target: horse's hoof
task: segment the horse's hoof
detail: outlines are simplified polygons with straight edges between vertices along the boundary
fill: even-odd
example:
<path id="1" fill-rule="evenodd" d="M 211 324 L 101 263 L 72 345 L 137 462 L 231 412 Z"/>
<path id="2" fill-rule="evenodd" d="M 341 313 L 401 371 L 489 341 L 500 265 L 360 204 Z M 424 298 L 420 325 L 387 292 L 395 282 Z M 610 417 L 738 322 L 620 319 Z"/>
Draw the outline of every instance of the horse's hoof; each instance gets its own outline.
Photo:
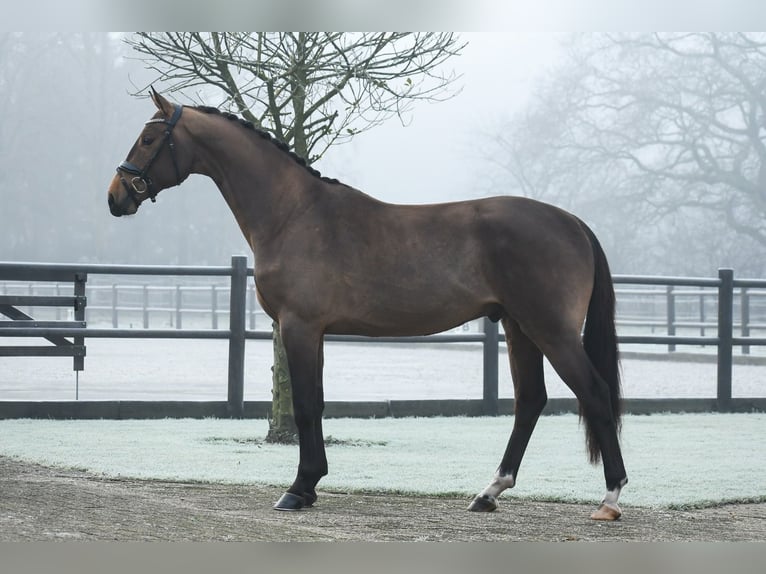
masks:
<path id="1" fill-rule="evenodd" d="M 621 517 L 622 513 L 621 509 L 616 504 L 602 503 L 596 511 L 591 514 L 591 519 L 603 521 L 613 521 L 618 519 Z"/>
<path id="2" fill-rule="evenodd" d="M 311 506 L 311 504 L 307 504 L 306 498 L 289 492 L 285 492 L 278 501 L 274 504 L 273 509 L 281 511 L 297 511 L 307 506 Z M 311 501 L 312 505 L 313 501 Z"/>
<path id="3" fill-rule="evenodd" d="M 469 511 L 478 512 L 492 512 L 498 508 L 497 499 L 493 496 L 484 494 L 486 495 L 477 495 L 470 504 L 468 508 Z"/>

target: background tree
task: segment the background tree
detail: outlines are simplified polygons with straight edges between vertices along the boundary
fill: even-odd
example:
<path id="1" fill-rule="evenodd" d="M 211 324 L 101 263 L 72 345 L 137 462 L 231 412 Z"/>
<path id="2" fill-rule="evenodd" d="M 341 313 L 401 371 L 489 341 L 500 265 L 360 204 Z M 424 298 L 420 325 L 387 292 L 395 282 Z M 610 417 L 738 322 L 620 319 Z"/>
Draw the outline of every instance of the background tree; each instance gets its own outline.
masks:
<path id="1" fill-rule="evenodd" d="M 512 121 L 498 141 L 505 158 L 504 169 L 511 174 L 517 187 L 527 193 L 590 213 L 605 233 L 613 236 L 612 245 L 625 249 L 629 227 L 636 242 L 623 255 L 625 262 L 638 256 L 646 266 L 651 253 L 638 247 L 647 244 L 646 233 L 652 234 L 668 247 L 682 235 L 692 250 L 674 260 L 672 247 L 663 254 L 676 272 L 696 272 L 688 267 L 710 262 L 710 249 L 733 252 L 735 243 L 740 252 L 766 246 L 766 34 L 722 33 L 690 33 L 686 34 L 610 34 L 580 35 L 572 37 L 565 63 L 540 86 L 532 105 Z M 745 256 L 741 261 L 728 261 L 749 272 L 763 273 L 762 263 Z M 688 234 L 679 234 L 681 225 Z"/>
<path id="2" fill-rule="evenodd" d="M 80 33 L 76 34 L 19 32 L 15 33 L 0 33 L 0 105 L 4 113 L 0 126 L 0 193 L 4 199 L 0 214 L 0 226 L 6 233 L 1 258 L 58 260 L 73 261 L 88 257 L 88 246 L 108 242 L 109 230 L 89 225 L 104 208 L 91 201 L 82 191 L 102 189 L 106 173 L 99 171 L 103 161 L 115 162 L 109 155 L 108 140 L 117 121 L 118 111 L 109 107 L 104 96 L 104 86 L 118 75 L 113 65 L 121 43 L 112 40 L 105 34 Z M 70 226 L 66 236 L 52 241 L 41 230 L 41 221 L 58 221 L 65 216 Z M 50 96 L 52 86 L 56 97 Z M 70 123 L 68 118 L 78 118 Z"/>
<path id="3" fill-rule="evenodd" d="M 392 117 L 405 121 L 416 101 L 438 101 L 454 94 L 455 74 L 443 68 L 448 59 L 460 53 L 464 45 L 451 33 L 422 33 L 139 33 L 126 40 L 141 56 L 146 66 L 156 73 L 156 81 L 196 103 L 213 104 L 237 113 L 286 143 L 311 166 L 331 147 L 344 142 Z M 295 434 L 289 376 L 277 325 L 274 324 L 273 408 L 268 441 L 294 440 Z"/>
<path id="4" fill-rule="evenodd" d="M 0 260 L 32 261 L 179 264 L 218 264 L 246 245 L 238 229 L 225 226 L 232 218 L 226 205 L 203 188 L 202 181 L 191 178 L 183 193 L 163 196 L 144 216 L 126 221 L 112 221 L 104 199 L 106 187 L 135 134 L 135 127 L 146 121 L 147 105 L 126 97 L 125 82 L 127 76 L 143 81 L 147 73 L 139 62 L 124 58 L 133 51 L 114 33 L 1 32 L 0 37 L 0 193 L 0 226 L 5 234 L 0 248 Z M 156 229 L 163 229 L 164 241 L 156 241 Z M 191 215 L 204 212 L 204 219 Z"/>

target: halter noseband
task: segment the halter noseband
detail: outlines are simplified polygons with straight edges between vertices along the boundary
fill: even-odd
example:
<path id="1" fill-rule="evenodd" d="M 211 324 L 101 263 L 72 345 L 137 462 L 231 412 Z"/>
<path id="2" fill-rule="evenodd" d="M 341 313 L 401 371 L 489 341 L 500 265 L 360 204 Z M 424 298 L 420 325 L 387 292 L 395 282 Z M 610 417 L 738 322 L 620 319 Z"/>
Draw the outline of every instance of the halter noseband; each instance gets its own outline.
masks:
<path id="1" fill-rule="evenodd" d="M 176 159 L 174 142 L 172 138 L 172 131 L 181 116 L 183 106 L 175 104 L 171 119 L 158 118 L 147 121 L 146 125 L 154 123 L 163 123 L 167 126 L 162 140 L 142 170 L 127 160 L 122 162 L 116 169 L 118 173 L 122 171 L 134 176 L 129 183 L 120 175 L 120 179 L 129 196 L 137 206 L 140 202 L 139 198 L 147 193 L 152 202 L 156 201 L 156 195 L 160 192 L 155 189 L 152 179 L 148 176 L 149 170 L 167 141 L 169 147 L 177 181 L 176 185 L 180 185 L 181 179 Z"/>

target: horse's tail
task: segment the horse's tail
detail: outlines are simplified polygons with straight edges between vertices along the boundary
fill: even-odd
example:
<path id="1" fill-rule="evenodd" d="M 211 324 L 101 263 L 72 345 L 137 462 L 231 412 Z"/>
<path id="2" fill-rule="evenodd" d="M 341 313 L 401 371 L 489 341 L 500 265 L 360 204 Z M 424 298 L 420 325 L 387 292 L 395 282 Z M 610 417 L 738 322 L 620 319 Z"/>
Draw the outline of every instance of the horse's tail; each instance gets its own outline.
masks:
<path id="1" fill-rule="evenodd" d="M 583 224 L 590 240 L 593 251 L 595 264 L 594 283 L 584 328 L 583 343 L 585 351 L 597 373 L 608 384 L 611 413 L 616 427 L 619 432 L 621 412 L 621 391 L 619 357 L 615 320 L 615 296 L 612 278 L 605 254 L 596 236 L 587 226 Z M 586 416 L 586 439 L 590 460 L 594 465 L 600 461 L 600 446 L 595 433 Z M 581 408 L 580 412 L 581 418 L 583 413 Z"/>

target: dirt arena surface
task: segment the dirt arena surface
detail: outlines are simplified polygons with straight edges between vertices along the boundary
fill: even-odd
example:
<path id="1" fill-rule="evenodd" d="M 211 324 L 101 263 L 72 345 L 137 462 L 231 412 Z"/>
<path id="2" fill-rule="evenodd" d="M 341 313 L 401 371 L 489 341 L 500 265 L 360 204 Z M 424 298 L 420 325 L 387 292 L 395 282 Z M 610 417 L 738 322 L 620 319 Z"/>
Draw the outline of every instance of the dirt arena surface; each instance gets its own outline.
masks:
<path id="1" fill-rule="evenodd" d="M 766 504 L 727 505 L 699 510 L 673 510 L 624 507 L 623 519 L 613 523 L 592 522 L 588 517 L 593 508 L 589 505 L 538 502 L 502 497 L 500 510 L 487 515 L 466 512 L 469 499 L 325 493 L 319 490 L 320 499 L 314 508 L 294 513 L 273 512 L 271 505 L 281 495 L 281 489 L 248 485 L 227 485 L 100 478 L 83 472 L 45 467 L 0 457 L 0 541 L 91 540 L 152 541 L 491 541 L 507 540 L 546 541 L 766 541 Z"/>

